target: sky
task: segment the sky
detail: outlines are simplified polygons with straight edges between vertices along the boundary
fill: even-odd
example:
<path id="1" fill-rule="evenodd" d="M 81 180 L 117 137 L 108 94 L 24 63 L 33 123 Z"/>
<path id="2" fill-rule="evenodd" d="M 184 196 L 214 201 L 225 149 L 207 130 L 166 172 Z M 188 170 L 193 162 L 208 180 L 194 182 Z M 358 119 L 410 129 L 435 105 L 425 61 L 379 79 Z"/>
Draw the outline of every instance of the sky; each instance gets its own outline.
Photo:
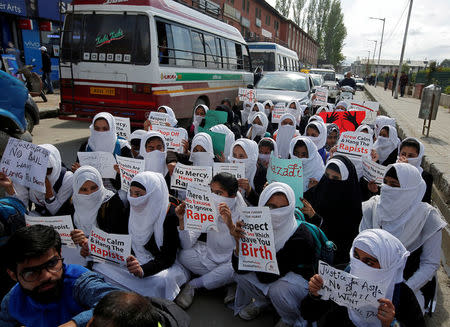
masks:
<path id="1" fill-rule="evenodd" d="M 408 11 L 409 0 L 340 0 L 344 15 L 344 22 L 347 29 L 347 36 L 344 42 L 343 53 L 346 58 L 345 62 L 350 63 L 359 58 L 367 58 L 369 49 L 371 59 L 373 55 L 375 42 L 368 40 L 377 40 L 376 60 L 378 57 L 383 21 L 368 19 L 371 17 L 386 18 L 384 37 L 381 55 L 381 59 L 399 59 L 402 45 Z M 405 51 L 404 60 L 434 60 L 441 61 L 450 57 L 450 20 L 448 16 L 450 9 L 450 0 L 414 0 L 411 15 Z M 274 6 L 276 0 L 265 0 Z"/>

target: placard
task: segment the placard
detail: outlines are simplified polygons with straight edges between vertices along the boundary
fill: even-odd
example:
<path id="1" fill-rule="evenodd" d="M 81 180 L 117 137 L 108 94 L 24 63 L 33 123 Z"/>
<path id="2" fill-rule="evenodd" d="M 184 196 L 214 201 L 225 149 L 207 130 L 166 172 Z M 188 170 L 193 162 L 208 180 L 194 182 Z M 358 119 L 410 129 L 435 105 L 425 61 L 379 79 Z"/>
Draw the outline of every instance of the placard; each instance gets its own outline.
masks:
<path id="1" fill-rule="evenodd" d="M 319 261 L 319 274 L 322 278 L 324 282 L 322 289 L 318 293 L 322 296 L 320 300 L 331 300 L 339 305 L 344 306 L 355 311 L 364 318 L 368 322 L 379 321 L 377 317 L 378 308 L 380 304 L 378 300 L 384 297 L 386 293 L 385 285 L 380 285 L 379 283 L 366 280 L 356 277 L 346 272 L 334 268 L 324 262 Z"/>
<path id="2" fill-rule="evenodd" d="M 171 125 L 170 122 L 170 118 L 169 114 L 160 112 L 152 111 L 151 111 L 148 118 L 152 125 L 160 125 L 167 126 L 167 124 Z"/>
<path id="3" fill-rule="evenodd" d="M 370 154 L 373 142 L 372 136 L 366 133 L 358 132 L 352 132 L 348 131 L 340 134 L 340 137 L 337 144 L 337 152 L 339 153 L 361 157 L 361 156 Z"/>
<path id="4" fill-rule="evenodd" d="M 27 226 L 32 225 L 36 225 L 38 224 L 52 227 L 58 232 L 61 238 L 62 245 L 69 247 L 74 248 L 76 247 L 70 235 L 70 234 L 74 229 L 72 219 L 70 215 L 58 216 L 35 216 L 25 215 L 25 221 Z"/>
<path id="5" fill-rule="evenodd" d="M 280 118 L 286 113 L 288 112 L 288 108 L 286 108 L 286 103 L 276 103 L 272 112 L 272 117 L 271 122 L 274 123 L 278 123 L 280 122 Z"/>
<path id="6" fill-rule="evenodd" d="M 145 172 L 145 160 L 132 158 L 129 158 L 116 155 L 117 163 L 119 166 L 121 182 L 121 189 L 127 192 L 129 189 L 131 182 L 135 175 L 141 172 Z"/>
<path id="7" fill-rule="evenodd" d="M 181 143 L 182 139 L 187 141 L 188 135 L 184 128 L 173 127 L 158 125 L 152 125 L 152 131 L 158 132 L 162 134 L 166 143 L 166 150 L 182 153 L 184 152 L 183 144 Z"/>
<path id="8" fill-rule="evenodd" d="M 217 221 L 218 217 L 215 204 L 212 201 L 212 194 L 209 186 L 198 185 L 194 184 L 189 184 L 186 191 L 186 197 L 185 201 L 186 205 L 186 209 L 184 219 L 184 225 L 186 230 L 189 230 L 201 232 L 205 232 L 211 230 L 218 231 L 217 226 Z"/>
<path id="9" fill-rule="evenodd" d="M 200 166 L 190 166 L 177 163 L 172 174 L 171 179 L 171 189 L 186 190 L 188 186 L 193 183 L 203 185 L 208 186 L 211 180 L 212 176 L 212 167 Z"/>
<path id="10" fill-rule="evenodd" d="M 49 151 L 46 149 L 34 144 L 14 138 L 10 137 L 2 157 L 0 164 L 1 171 L 14 182 L 39 192 L 45 193 L 45 179 L 47 174 L 47 170 L 49 157 Z"/>
<path id="11" fill-rule="evenodd" d="M 315 95 L 315 97 L 313 101 L 313 105 L 327 105 L 328 97 L 328 89 L 323 87 L 316 87 L 314 95 Z"/>
<path id="12" fill-rule="evenodd" d="M 228 118 L 228 113 L 224 111 L 210 110 L 209 109 L 206 113 L 204 120 L 204 124 L 202 127 L 205 129 L 209 129 L 214 126 L 221 124 L 225 124 L 227 122 Z"/>
<path id="13" fill-rule="evenodd" d="M 232 175 L 237 179 L 245 178 L 245 164 L 243 163 L 214 163 L 213 166 L 213 176 L 214 176 L 220 173 L 224 172 L 228 173 Z"/>
<path id="14" fill-rule="evenodd" d="M 323 120 L 326 124 L 335 123 L 339 128 L 340 132 L 351 131 L 355 131 L 357 127 L 361 125 L 366 116 L 366 111 L 337 111 L 333 112 L 321 112 L 319 115 Z"/>
<path id="15" fill-rule="evenodd" d="M 239 270 L 266 272 L 279 275 L 279 271 L 276 256 L 276 252 L 273 233 L 273 229 L 271 221 L 270 211 L 268 207 L 247 207 L 241 209 L 241 218 L 244 223 L 243 228 L 245 235 L 239 242 Z"/>
<path id="16" fill-rule="evenodd" d="M 363 175 L 366 180 L 370 182 L 370 181 L 374 181 L 376 184 L 381 185 L 383 182 L 384 177 L 387 167 L 377 163 L 372 160 L 370 156 L 362 156 L 362 161 Z"/>
<path id="17" fill-rule="evenodd" d="M 256 90 L 254 89 L 243 88 L 239 88 L 238 95 L 240 101 L 243 101 L 256 102 Z"/>
<path id="18" fill-rule="evenodd" d="M 116 176 L 116 171 L 114 170 L 114 166 L 116 163 L 113 153 L 105 152 L 98 151 L 96 152 L 79 152 L 77 153 L 79 161 L 81 166 L 89 165 L 97 169 L 102 177 L 103 178 L 110 178 L 114 179 Z"/>
<path id="19" fill-rule="evenodd" d="M 288 159 L 281 159 L 271 154 L 266 177 L 268 183 L 276 182 L 280 182 L 288 184 L 293 190 L 295 195 L 296 201 L 296 207 L 300 208 L 304 207 L 300 199 L 303 198 L 303 167 L 301 159 L 296 158 Z"/>
<path id="20" fill-rule="evenodd" d="M 209 134 L 211 137 L 213 146 L 213 150 L 215 155 L 220 155 L 224 153 L 225 149 L 225 143 L 226 137 L 227 135 L 223 133 L 214 132 L 208 129 L 203 128 L 199 126 L 199 132 L 203 132 Z"/>
<path id="21" fill-rule="evenodd" d="M 126 260 L 131 254 L 131 236 L 129 235 L 109 234 L 94 226 L 93 226 L 89 236 L 88 243 L 90 257 L 94 259 L 97 262 L 106 262 L 123 266 L 126 266 Z"/>
<path id="22" fill-rule="evenodd" d="M 352 109 L 359 111 L 365 111 L 366 113 L 365 117 L 361 123 L 362 124 L 368 124 L 370 125 L 374 124 L 378 113 L 379 107 L 379 102 L 367 101 L 356 101 L 352 100 L 350 104 Z"/>
<path id="23" fill-rule="evenodd" d="M 117 117 L 117 116 L 113 118 L 115 118 L 116 128 L 116 132 L 117 136 L 121 137 L 127 140 L 128 140 L 131 134 L 130 119 L 131 118 L 125 117 Z"/>

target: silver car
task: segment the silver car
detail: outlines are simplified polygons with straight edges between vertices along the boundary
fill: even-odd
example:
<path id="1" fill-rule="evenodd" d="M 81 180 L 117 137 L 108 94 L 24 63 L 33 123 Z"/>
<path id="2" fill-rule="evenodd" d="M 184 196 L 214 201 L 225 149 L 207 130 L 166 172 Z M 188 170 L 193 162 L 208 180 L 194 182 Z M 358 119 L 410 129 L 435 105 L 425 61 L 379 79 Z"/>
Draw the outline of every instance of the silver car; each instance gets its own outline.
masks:
<path id="1" fill-rule="evenodd" d="M 303 104 L 309 105 L 310 101 L 310 97 L 314 84 L 312 79 L 309 74 L 294 72 L 286 72 L 266 72 L 256 85 L 255 88 L 257 101 L 262 102 L 270 99 L 274 104 L 281 102 L 287 103 L 293 100 L 299 101 Z"/>

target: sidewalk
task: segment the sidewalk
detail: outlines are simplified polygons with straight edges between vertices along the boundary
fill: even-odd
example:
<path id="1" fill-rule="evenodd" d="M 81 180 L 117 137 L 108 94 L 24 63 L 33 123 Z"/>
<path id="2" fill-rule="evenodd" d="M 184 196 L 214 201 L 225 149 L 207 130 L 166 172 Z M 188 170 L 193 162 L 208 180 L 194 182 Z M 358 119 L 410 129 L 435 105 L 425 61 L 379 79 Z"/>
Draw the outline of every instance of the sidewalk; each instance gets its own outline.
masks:
<path id="1" fill-rule="evenodd" d="M 55 89 L 55 93 L 53 94 L 47 94 L 46 96 L 48 100 L 47 102 L 44 102 L 41 97 L 33 97 L 33 99 L 37 105 L 39 109 L 40 117 L 40 119 L 49 118 L 53 118 L 57 117 L 60 100 L 60 95 L 59 90 Z"/>

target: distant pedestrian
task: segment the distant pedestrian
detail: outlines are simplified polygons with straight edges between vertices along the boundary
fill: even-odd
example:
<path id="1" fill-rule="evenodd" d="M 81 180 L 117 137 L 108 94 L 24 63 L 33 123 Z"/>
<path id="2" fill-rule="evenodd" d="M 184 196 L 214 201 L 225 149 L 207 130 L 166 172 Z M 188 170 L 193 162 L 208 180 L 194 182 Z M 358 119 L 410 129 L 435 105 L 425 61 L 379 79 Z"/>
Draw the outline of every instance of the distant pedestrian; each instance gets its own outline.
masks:
<path id="1" fill-rule="evenodd" d="M 53 94 L 54 92 L 51 80 L 51 61 L 50 56 L 47 51 L 47 49 L 45 46 L 41 46 L 40 49 L 42 56 L 42 66 L 41 70 L 43 73 L 42 78 L 44 85 L 45 86 L 47 90 L 47 94 Z"/>
<path id="2" fill-rule="evenodd" d="M 399 96 L 403 97 L 405 92 L 405 88 L 408 83 L 408 77 L 405 72 L 402 72 L 400 78 L 399 85 L 400 83 L 400 91 L 401 95 Z"/>
<path id="3" fill-rule="evenodd" d="M 391 77 L 390 72 L 386 72 L 384 79 L 384 90 L 386 91 L 388 87 L 389 81 Z"/>
<path id="4" fill-rule="evenodd" d="M 395 87 L 396 87 L 397 75 L 397 70 L 396 70 L 392 79 L 392 96 L 394 95 Z"/>

